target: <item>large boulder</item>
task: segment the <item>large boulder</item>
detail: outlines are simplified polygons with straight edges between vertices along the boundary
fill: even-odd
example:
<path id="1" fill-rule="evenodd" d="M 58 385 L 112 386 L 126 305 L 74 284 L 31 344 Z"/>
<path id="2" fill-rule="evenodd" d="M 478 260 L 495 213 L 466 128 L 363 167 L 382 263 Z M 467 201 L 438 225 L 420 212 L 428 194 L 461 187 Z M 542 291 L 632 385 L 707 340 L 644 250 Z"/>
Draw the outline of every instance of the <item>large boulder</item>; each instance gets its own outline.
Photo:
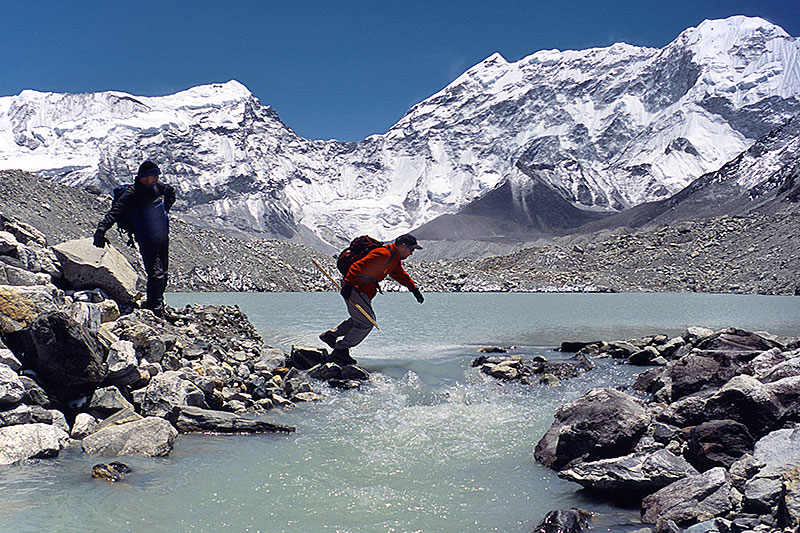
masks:
<path id="1" fill-rule="evenodd" d="M 140 404 L 141 412 L 146 416 L 153 416 L 165 418 L 174 418 L 178 408 L 188 406 L 207 408 L 204 394 L 200 388 L 190 381 L 183 378 L 180 372 L 174 371 L 167 371 L 153 377 L 146 388 L 134 393 L 134 400 Z"/>
<path id="2" fill-rule="evenodd" d="M 261 417 L 240 415 L 226 412 L 186 406 L 188 407 L 181 407 L 175 425 L 180 432 L 247 433 L 294 432 L 296 428 L 272 423 Z"/>
<path id="3" fill-rule="evenodd" d="M 688 445 L 685 456 L 692 465 L 701 471 L 705 471 L 718 466 L 728 468 L 739 458 L 753 451 L 754 440 L 747 428 L 744 424 L 731 420 L 713 420 L 698 425 L 689 432 Z"/>
<path id="4" fill-rule="evenodd" d="M 650 420 L 647 410 L 631 396 L 609 388 L 593 390 L 574 402 L 559 407 L 555 413 L 555 421 L 535 447 L 535 458 L 542 464 L 553 469 L 560 470 L 577 460 L 588 461 L 623 455 L 630 453 L 645 431 Z"/>
<path id="5" fill-rule="evenodd" d="M 620 494 L 625 493 L 626 496 L 641 498 L 684 477 L 698 473 L 689 463 L 664 448 L 650 453 L 636 453 L 621 457 L 581 463 L 567 470 L 559 472 L 559 477 L 579 484 L 589 489 L 614 492 Z"/>
<path id="6" fill-rule="evenodd" d="M 94 246 L 91 238 L 67 241 L 52 247 L 60 262 L 64 278 L 69 283 L 76 289 L 90 289 L 98 287 L 103 289 L 116 300 L 126 302 L 133 300 L 136 294 L 137 273 L 124 256 L 111 245 L 101 249 Z"/>
<path id="7" fill-rule="evenodd" d="M 779 400 L 771 394 L 765 385 L 751 376 L 745 375 L 740 375 L 733 378 L 716 392 L 706 403 L 705 411 L 708 419 L 731 419 L 746 425 L 752 436 L 759 437 L 774 429 L 781 414 L 781 406 Z"/>
<path id="8" fill-rule="evenodd" d="M 776 347 L 783 348 L 779 343 L 761 336 L 757 334 L 734 328 L 726 328 L 697 342 L 695 346 L 699 349 L 703 350 L 707 350 L 731 352 L 743 352 L 752 353 L 754 357 L 760 353 Z"/>
<path id="9" fill-rule="evenodd" d="M 7 465 L 30 459 L 52 457 L 57 456 L 68 442 L 69 436 L 66 432 L 52 425 L 37 423 L 33 424 L 16 425 L 0 428 L 0 465 Z"/>
<path id="10" fill-rule="evenodd" d="M 678 525 L 684 527 L 708 519 L 726 514 L 733 508 L 733 497 L 731 484 L 727 473 L 723 467 L 716 467 L 700 475 L 690 476 L 675 482 L 647 497 L 642 502 L 643 522 L 654 523 L 658 520 L 672 520 Z"/>
<path id="11" fill-rule="evenodd" d="M 95 335 L 60 311 L 40 315 L 26 328 L 7 335 L 6 340 L 9 346 L 29 368 L 33 368 L 43 380 L 67 395 L 75 395 L 88 388 L 94 388 L 102 383 L 105 378 L 107 370 L 104 361 L 104 354 L 101 346 Z"/>
<path id="12" fill-rule="evenodd" d="M 682 357 L 668 368 L 666 375 L 672 381 L 672 399 L 676 400 L 695 393 L 709 387 L 717 387 L 723 384 L 734 375 L 735 371 L 725 367 L 725 364 L 708 355 L 704 355 L 694 351 Z"/>
<path id="13" fill-rule="evenodd" d="M 84 438 L 82 442 L 82 447 L 85 452 L 91 455 L 116 456 L 137 455 L 151 457 L 166 456 L 171 452 L 178 432 L 168 421 L 157 417 L 148 417 L 143 419 L 119 425 L 108 426 Z"/>

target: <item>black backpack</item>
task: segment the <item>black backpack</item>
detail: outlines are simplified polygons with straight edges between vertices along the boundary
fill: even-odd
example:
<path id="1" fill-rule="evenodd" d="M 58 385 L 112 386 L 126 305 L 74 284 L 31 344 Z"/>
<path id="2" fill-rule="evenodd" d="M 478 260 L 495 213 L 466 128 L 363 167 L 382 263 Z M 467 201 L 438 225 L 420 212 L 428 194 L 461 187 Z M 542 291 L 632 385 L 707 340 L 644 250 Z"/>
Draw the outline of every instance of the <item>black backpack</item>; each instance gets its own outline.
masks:
<path id="1" fill-rule="evenodd" d="M 117 221 L 117 227 L 120 234 L 123 238 L 127 235 L 128 239 L 127 246 L 135 246 L 133 235 L 133 218 L 131 214 L 126 214 Z M 128 184 L 126 185 L 119 185 L 113 188 L 113 194 L 112 207 L 116 204 L 123 193 L 128 189 L 133 187 L 133 185 Z"/>
<path id="2" fill-rule="evenodd" d="M 383 242 L 366 235 L 362 235 L 352 240 L 349 246 L 342 251 L 338 256 L 337 261 L 337 268 L 344 277 L 353 263 L 361 259 L 374 249 L 383 246 Z"/>

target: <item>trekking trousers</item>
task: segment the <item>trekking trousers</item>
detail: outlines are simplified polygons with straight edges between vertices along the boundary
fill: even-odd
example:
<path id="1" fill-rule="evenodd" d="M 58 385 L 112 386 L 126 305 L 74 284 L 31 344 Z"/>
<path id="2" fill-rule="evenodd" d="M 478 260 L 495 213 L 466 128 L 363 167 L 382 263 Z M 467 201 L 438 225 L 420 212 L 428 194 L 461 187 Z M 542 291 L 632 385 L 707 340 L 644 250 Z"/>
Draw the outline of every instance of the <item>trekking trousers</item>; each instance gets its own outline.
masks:
<path id="1" fill-rule="evenodd" d="M 158 310 L 163 311 L 164 304 L 163 297 L 167 284 L 168 256 L 168 250 L 169 240 L 168 236 L 151 239 L 144 239 L 138 242 L 139 247 L 147 276 L 147 300 L 143 307 L 153 310 Z"/>
<path id="2" fill-rule="evenodd" d="M 337 337 L 345 337 L 335 343 L 335 349 L 349 349 L 359 344 L 363 341 L 373 328 L 372 323 L 354 306 L 357 304 L 375 320 L 375 314 L 372 308 L 371 300 L 366 294 L 354 289 L 351 294 L 350 299 L 346 301 L 347 308 L 350 318 L 342 322 L 335 328 L 328 331 Z"/>

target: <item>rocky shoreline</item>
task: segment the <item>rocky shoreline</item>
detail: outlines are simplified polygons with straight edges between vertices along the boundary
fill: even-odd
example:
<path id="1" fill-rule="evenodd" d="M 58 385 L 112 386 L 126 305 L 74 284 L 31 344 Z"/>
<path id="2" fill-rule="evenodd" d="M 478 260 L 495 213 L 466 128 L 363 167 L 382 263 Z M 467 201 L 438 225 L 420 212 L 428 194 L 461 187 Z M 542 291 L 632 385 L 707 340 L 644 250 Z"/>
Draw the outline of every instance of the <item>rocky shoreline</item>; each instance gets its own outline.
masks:
<path id="1" fill-rule="evenodd" d="M 718 292 L 752 294 L 795 295 L 800 291 L 796 273 L 800 271 L 800 255 L 796 244 L 800 238 L 800 205 L 784 201 L 776 211 L 680 222 L 671 226 L 618 229 L 566 236 L 538 242 L 511 254 L 482 257 L 420 261 L 412 257 L 405 265 L 423 291 L 458 292 L 615 292 L 638 291 L 677 292 Z M 226 235 L 185 223 L 177 213 L 172 222 L 169 291 L 331 291 L 327 281 L 310 262 L 312 257 L 332 272 L 336 272 L 333 257 L 306 246 L 284 241 L 247 238 L 246 234 Z M 40 229 L 52 243 L 91 236 L 95 227 L 110 206 L 111 198 L 95 189 L 77 189 L 51 182 L 21 171 L 0 171 L 0 203 L 6 216 Z M 138 271 L 142 271 L 136 252 L 128 248 L 114 230 L 107 235 Z M 386 290 L 401 290 L 397 284 L 387 283 Z"/>
<path id="2" fill-rule="evenodd" d="M 695 327 L 675 338 L 659 335 L 636 339 L 561 344 L 561 352 L 577 352 L 572 360 L 550 364 L 506 354 L 482 356 L 472 362 L 486 374 L 501 380 L 551 384 L 592 370 L 592 358 L 612 358 L 628 364 L 654 367 L 644 372 L 626 390 L 595 389 L 556 410 L 554 423 L 535 447 L 535 460 L 611 503 L 640 504 L 643 522 L 655 524 L 652 533 L 703 532 L 750 533 L 776 531 L 797 532 L 800 524 L 800 337 L 782 338 L 730 328 L 718 331 Z M 575 513 L 562 512 L 570 524 L 577 524 Z M 536 531 L 557 531 L 546 527 L 554 521 L 542 523 Z M 579 531 L 582 527 L 562 525 L 561 531 Z"/>
<path id="3" fill-rule="evenodd" d="M 252 324 L 236 306 L 191 306 L 169 310 L 162 319 L 138 307 L 136 285 L 140 281 L 133 267 L 112 246 L 100 251 L 88 239 L 68 241 L 49 248 L 42 234 L 31 226 L 3 217 L 0 221 L 0 263 L 4 277 L 0 286 L 0 466 L 57 455 L 65 446 L 79 446 L 88 454 L 114 457 L 127 455 L 168 456 L 179 433 L 290 433 L 296 429 L 269 421 L 268 410 L 324 399 L 315 389 L 322 380 L 341 388 L 356 388 L 370 377 L 366 371 L 354 365 L 343 367 L 328 362 L 325 349 L 294 347 L 289 354 L 265 345 Z M 98 470 L 111 476 L 112 467 L 100 464 Z"/>

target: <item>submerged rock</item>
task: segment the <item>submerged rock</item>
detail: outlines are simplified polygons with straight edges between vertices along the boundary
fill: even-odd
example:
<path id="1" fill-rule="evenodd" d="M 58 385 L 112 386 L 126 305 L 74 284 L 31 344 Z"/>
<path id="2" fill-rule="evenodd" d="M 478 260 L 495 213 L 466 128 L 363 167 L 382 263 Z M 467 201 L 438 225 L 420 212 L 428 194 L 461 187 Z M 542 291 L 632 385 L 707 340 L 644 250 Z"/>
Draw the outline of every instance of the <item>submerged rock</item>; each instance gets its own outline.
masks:
<path id="1" fill-rule="evenodd" d="M 544 518 L 534 529 L 534 533 L 577 533 L 589 526 L 589 521 L 592 515 L 590 512 L 574 508 L 570 509 L 551 511 Z"/>
<path id="2" fill-rule="evenodd" d="M 123 463 L 114 461 L 107 464 L 98 464 L 93 466 L 91 472 L 91 477 L 102 479 L 106 481 L 113 482 L 119 481 L 127 474 L 132 472 L 132 469 Z"/>

